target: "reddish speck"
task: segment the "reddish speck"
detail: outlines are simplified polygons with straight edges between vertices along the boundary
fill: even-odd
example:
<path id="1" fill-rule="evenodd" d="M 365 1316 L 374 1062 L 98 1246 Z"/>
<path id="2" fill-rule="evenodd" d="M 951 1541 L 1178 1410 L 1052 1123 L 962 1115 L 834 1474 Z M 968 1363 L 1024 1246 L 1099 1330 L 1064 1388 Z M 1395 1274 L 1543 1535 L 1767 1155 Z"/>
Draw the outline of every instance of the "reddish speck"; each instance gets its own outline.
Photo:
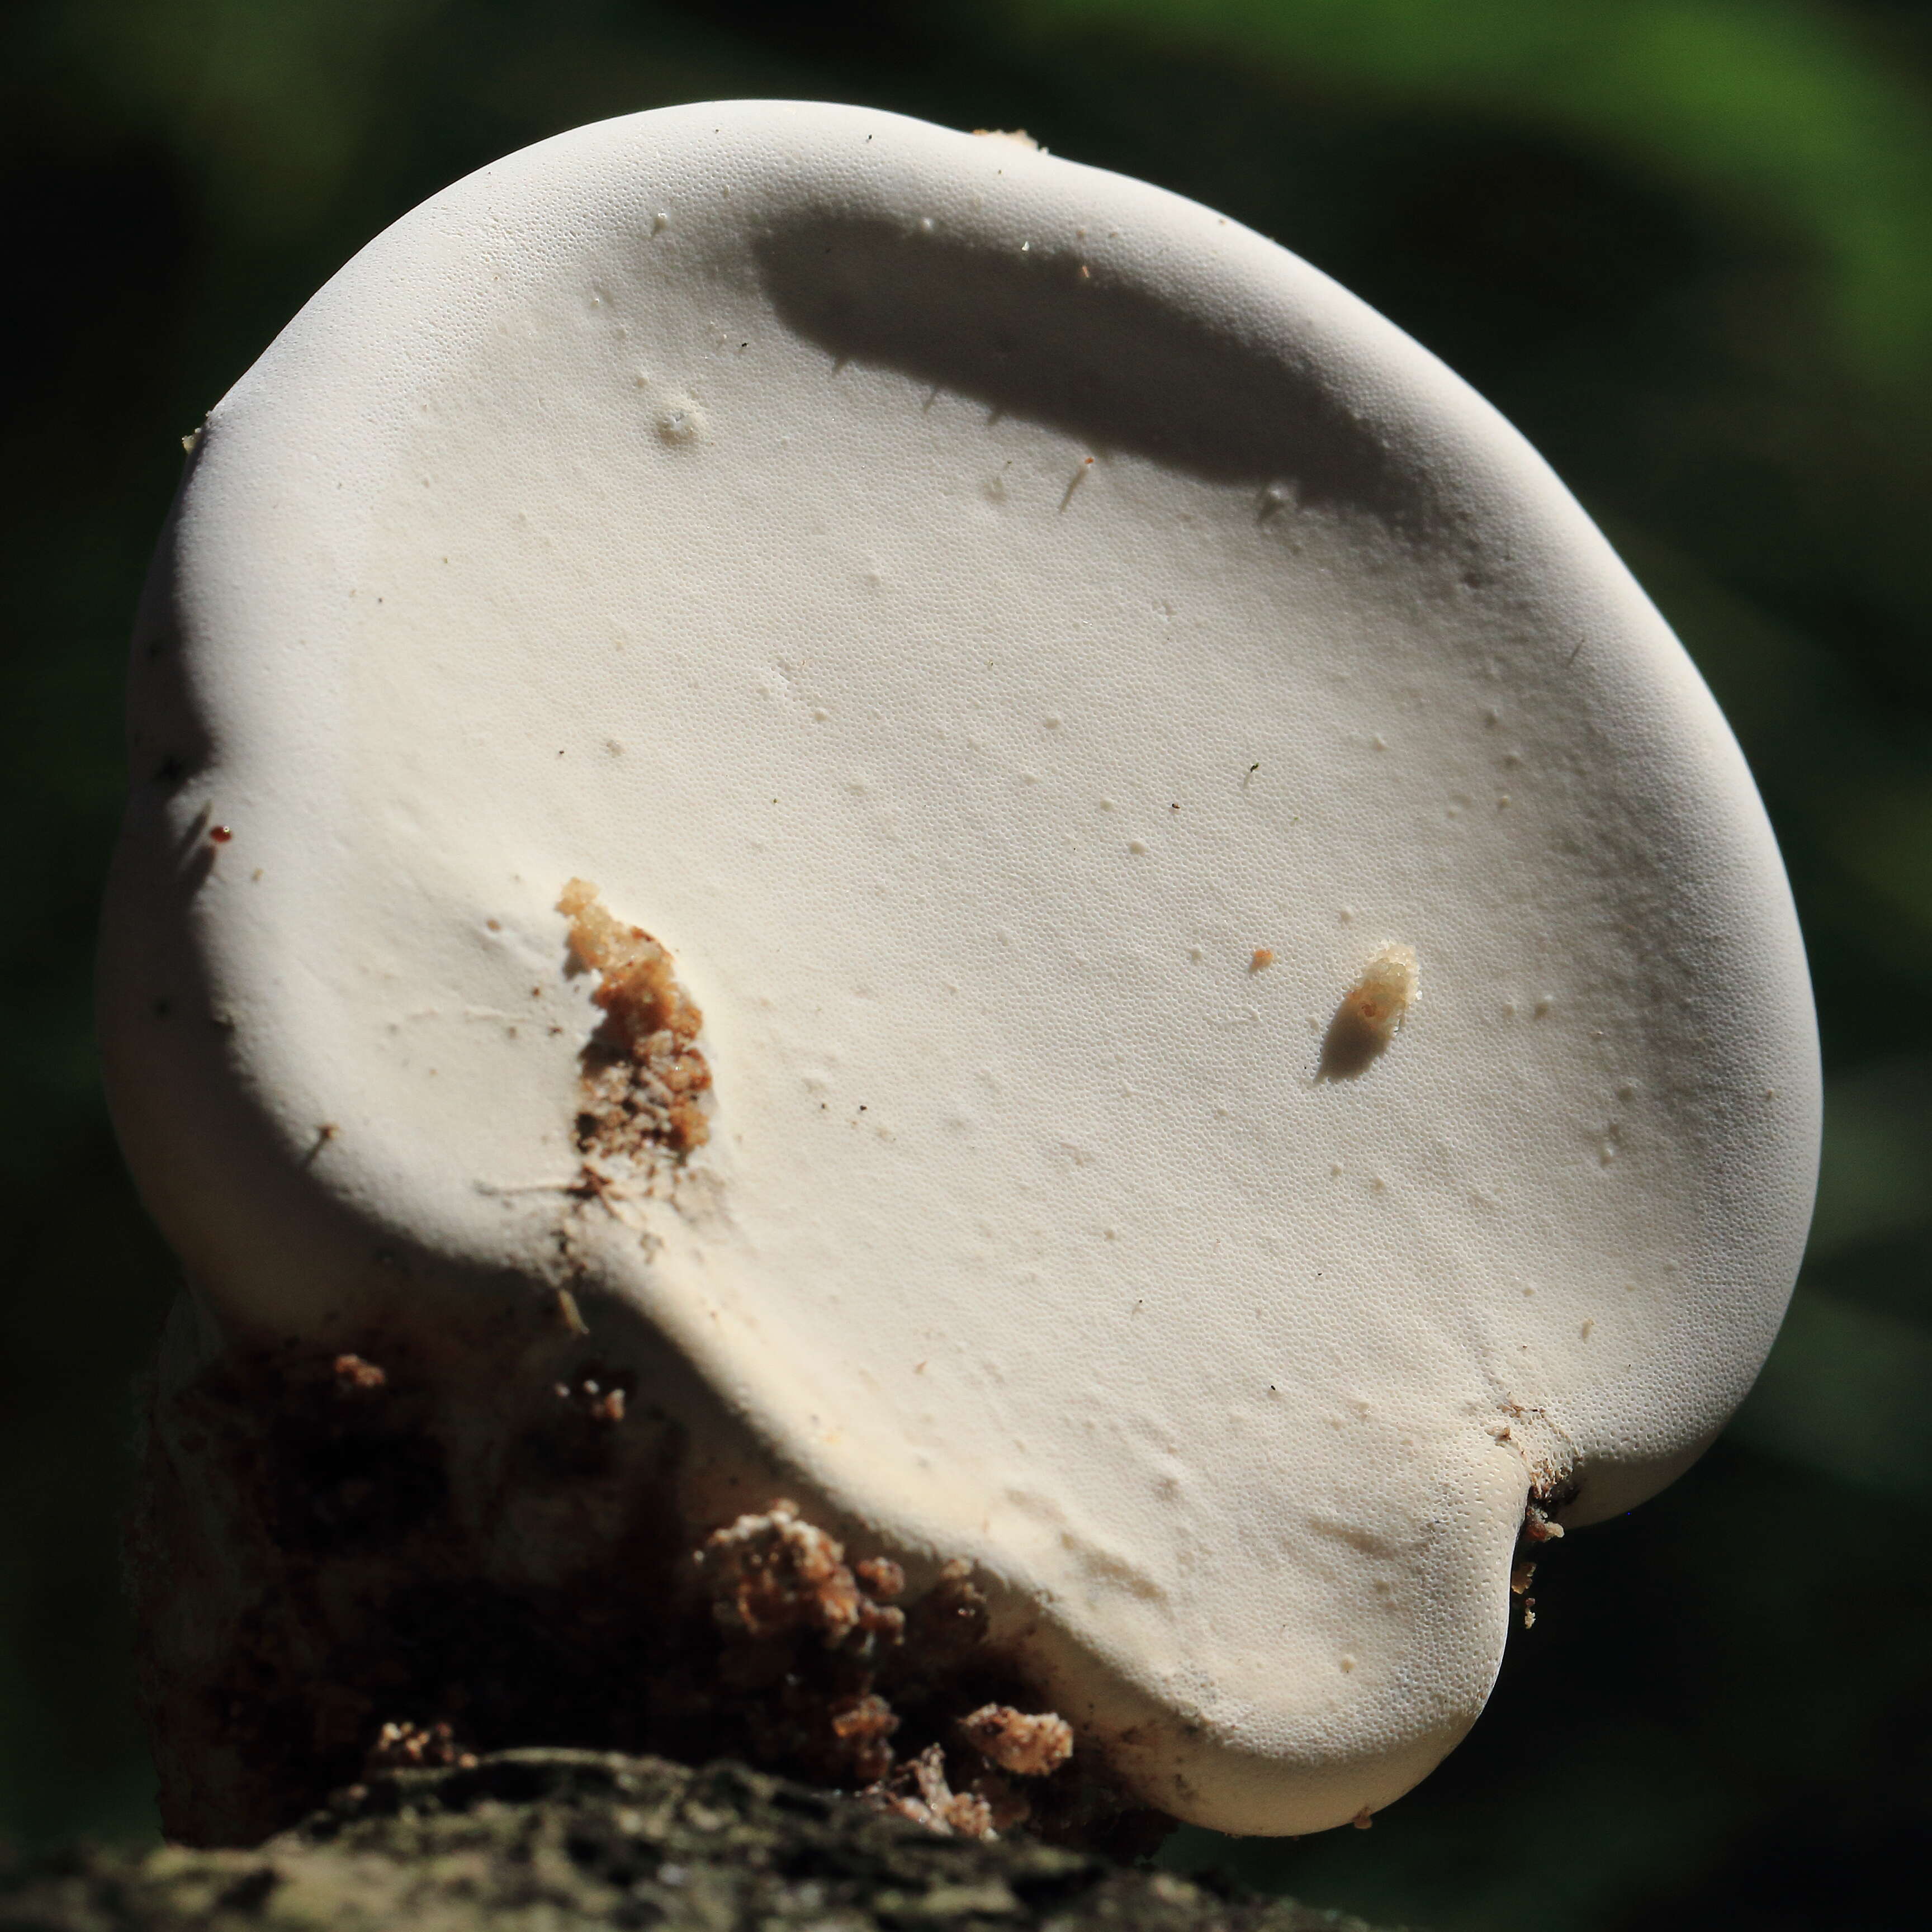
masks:
<path id="1" fill-rule="evenodd" d="M 225 824 L 215 824 L 210 828 L 209 836 L 211 842 L 218 844 L 224 844 L 230 842 L 234 836 L 232 829 Z"/>

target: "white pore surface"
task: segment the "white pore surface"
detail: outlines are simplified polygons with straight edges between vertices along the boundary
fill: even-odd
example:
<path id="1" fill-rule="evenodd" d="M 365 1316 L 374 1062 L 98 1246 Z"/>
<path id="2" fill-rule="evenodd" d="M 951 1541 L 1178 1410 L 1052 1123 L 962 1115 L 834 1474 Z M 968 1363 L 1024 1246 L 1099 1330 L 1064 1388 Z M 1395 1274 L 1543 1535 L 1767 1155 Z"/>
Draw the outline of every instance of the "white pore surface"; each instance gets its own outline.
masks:
<path id="1" fill-rule="evenodd" d="M 1514 431 L 1426 352 L 1295 256 L 1196 205 L 1021 146 L 844 106 L 741 102 L 638 115 L 554 139 L 458 183 L 380 237 L 319 294 L 211 417 L 170 533 L 136 658 L 135 796 L 107 930 L 105 1019 L 119 1120 L 152 1204 L 216 1306 L 316 1335 L 383 1280 L 367 1258 L 388 1240 L 527 1280 L 555 1274 L 566 1214 L 598 1282 L 628 1298 L 844 1520 L 899 1550 L 974 1558 L 1062 1708 L 1154 1803 L 1236 1831 L 1306 1831 L 1394 1798 L 1440 1759 L 1480 1709 L 1504 1642 L 1510 1556 L 1534 1476 L 1573 1477 L 1572 1522 L 1628 1508 L 1694 1456 L 1746 1390 L 1776 1330 L 1808 1215 L 1818 1109 L 1807 975 L 1780 860 L 1736 746 L 1680 647 L 1578 506 Z M 578 1054 L 595 1018 L 554 904 L 573 874 L 666 944 L 706 1016 L 713 1136 L 676 1194 L 619 1218 L 568 1201 Z M 1324 1031 L 1362 968 L 1388 944 L 1414 950 L 1419 997 L 1386 1052 L 1350 1077 L 1320 1078 Z"/>

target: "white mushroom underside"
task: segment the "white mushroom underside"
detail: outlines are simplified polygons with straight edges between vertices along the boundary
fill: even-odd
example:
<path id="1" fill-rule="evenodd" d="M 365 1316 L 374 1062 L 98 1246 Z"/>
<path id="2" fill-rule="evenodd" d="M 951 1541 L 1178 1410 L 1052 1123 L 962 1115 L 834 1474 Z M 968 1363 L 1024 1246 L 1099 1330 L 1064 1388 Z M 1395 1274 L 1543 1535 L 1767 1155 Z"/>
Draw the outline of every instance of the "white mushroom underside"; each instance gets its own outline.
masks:
<path id="1" fill-rule="evenodd" d="M 136 800 L 109 938 L 107 1027 L 123 1130 L 157 1209 L 218 1302 L 309 1331 L 363 1286 L 344 1226 L 398 1233 L 477 1266 L 554 1270 L 588 991 L 565 978 L 559 890 L 578 874 L 665 944 L 703 1012 L 716 1111 L 675 1206 L 578 1217 L 597 1279 L 636 1300 L 847 1520 L 903 1549 L 970 1556 L 998 1580 L 1064 1711 L 1080 1715 L 1153 1802 L 1237 1830 L 1311 1829 L 1398 1795 L 1455 1742 L 1487 1695 L 1503 1643 L 1510 1551 L 1533 1471 L 1574 1472 L 1585 1517 L 1627 1508 L 1694 1455 L 1748 1386 L 1780 1315 L 1808 1213 L 1817 1100 L 1804 964 L 1778 858 L 1740 757 L 1682 650 L 1581 512 L 1512 430 L 1424 352 L 1302 262 L 1208 212 L 1118 177 L 859 110 L 742 103 L 642 116 L 566 135 L 461 182 L 380 238 L 319 296 L 210 420 L 173 539 L 172 610 L 207 757 L 177 790 Z M 1414 950 L 1418 997 L 1386 1051 L 1351 1078 L 1316 1078 L 1337 1002 L 1385 946 Z M 178 931 L 226 1030 L 184 1048 L 149 1012 Z M 184 916 L 165 880 L 211 820 L 233 830 Z M 137 778 L 170 747 L 136 693 Z"/>

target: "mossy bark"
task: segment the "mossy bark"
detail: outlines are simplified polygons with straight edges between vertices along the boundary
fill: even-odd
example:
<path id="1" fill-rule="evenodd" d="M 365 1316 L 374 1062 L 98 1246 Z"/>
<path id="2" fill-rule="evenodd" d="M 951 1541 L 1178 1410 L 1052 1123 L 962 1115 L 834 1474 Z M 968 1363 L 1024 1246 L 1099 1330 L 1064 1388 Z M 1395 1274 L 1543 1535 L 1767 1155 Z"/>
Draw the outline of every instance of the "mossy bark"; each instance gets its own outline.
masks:
<path id="1" fill-rule="evenodd" d="M 1360 1922 L 1281 1901 L 1244 1898 L 1178 1877 L 1019 1838 L 984 1843 L 943 1838 L 841 1796 L 724 1763 L 694 1771 L 659 1760 L 560 1750 L 496 1754 L 466 1768 L 390 1773 L 348 1790 L 304 1822 L 251 1851 L 74 1852 L 0 1882 L 0 1932 L 167 1932 L 190 1928 L 266 1932 L 563 1932 L 581 1926 L 664 1928 L 664 1932 L 1023 1932 L 1023 1928 L 1125 1932 L 1369 1932 Z"/>

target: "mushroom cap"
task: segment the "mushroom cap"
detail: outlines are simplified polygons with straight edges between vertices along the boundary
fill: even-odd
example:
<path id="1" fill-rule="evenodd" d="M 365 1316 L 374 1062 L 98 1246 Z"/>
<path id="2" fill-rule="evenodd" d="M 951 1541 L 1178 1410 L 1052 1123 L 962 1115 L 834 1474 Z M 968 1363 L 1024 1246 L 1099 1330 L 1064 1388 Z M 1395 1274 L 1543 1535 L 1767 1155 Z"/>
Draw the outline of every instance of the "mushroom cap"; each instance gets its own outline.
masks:
<path id="1" fill-rule="evenodd" d="M 1389 1802 L 1431 1768 L 1480 1712 L 1504 1646 L 1512 1550 L 1533 1493 L 1573 1523 L 1625 1510 L 1686 1466 L 1744 1395 L 1776 1331 L 1808 1223 L 1819 1123 L 1814 1030 L 1799 934 L 1774 843 L 1737 746 L 1681 647 L 1590 520 L 1520 436 L 1431 355 L 1295 256 L 1184 199 L 1029 148 L 848 106 L 752 101 L 645 112 L 551 139 L 459 182 L 379 236 L 317 295 L 208 419 L 164 542 L 136 640 L 132 796 L 103 941 L 103 1024 L 116 1114 L 136 1178 L 212 1309 L 266 1332 L 322 1339 L 410 1293 L 383 1251 L 428 1253 L 490 1284 L 571 1281 L 624 1297 L 848 1531 L 911 1557 L 967 1555 L 998 1586 L 1007 1642 L 1122 1778 L 1180 1816 L 1242 1832 L 1305 1832 Z M 602 1162 L 607 1198 L 584 1199 L 580 1083 L 604 982 L 572 963 L 559 895 L 578 878 L 658 943 L 702 1017 L 706 1139 L 688 1152 Z"/>

